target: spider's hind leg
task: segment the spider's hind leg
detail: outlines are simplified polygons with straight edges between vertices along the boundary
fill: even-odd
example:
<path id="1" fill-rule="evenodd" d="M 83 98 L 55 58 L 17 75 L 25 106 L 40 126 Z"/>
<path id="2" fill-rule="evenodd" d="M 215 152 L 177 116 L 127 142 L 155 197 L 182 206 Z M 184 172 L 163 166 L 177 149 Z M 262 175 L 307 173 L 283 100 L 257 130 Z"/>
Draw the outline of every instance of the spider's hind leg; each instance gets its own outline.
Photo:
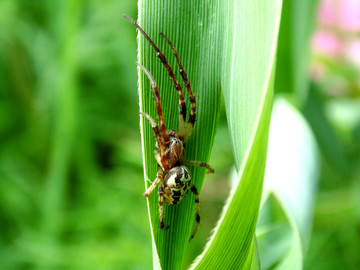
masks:
<path id="1" fill-rule="evenodd" d="M 199 202 L 199 195 L 197 190 L 195 186 L 196 185 L 192 185 L 190 189 L 193 193 L 195 195 L 195 199 L 196 217 L 196 222 L 194 230 L 189 240 L 189 242 L 193 239 L 196 233 L 200 223 L 200 219 Z"/>
<path id="2" fill-rule="evenodd" d="M 164 187 L 162 183 L 159 188 L 159 220 L 160 228 L 163 230 L 165 230 L 169 228 L 169 226 L 165 226 L 164 223 L 163 211 L 164 195 Z"/>
<path id="3" fill-rule="evenodd" d="M 213 173 L 214 173 L 214 169 L 208 164 L 204 162 L 200 161 L 187 160 L 182 163 L 185 164 L 198 167 L 203 167 L 207 168 L 207 170 L 206 174 Z"/>

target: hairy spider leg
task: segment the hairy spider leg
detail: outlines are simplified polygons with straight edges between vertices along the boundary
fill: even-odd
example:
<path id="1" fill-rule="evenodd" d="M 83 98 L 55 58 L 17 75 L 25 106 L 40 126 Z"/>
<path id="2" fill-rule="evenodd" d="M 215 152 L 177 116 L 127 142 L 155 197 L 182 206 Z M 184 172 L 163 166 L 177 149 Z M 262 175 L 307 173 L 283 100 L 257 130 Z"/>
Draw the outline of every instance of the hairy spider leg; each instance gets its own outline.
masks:
<path id="1" fill-rule="evenodd" d="M 160 166 L 158 166 L 157 171 L 157 176 L 155 180 L 152 184 L 142 196 L 144 197 L 148 197 L 159 183 L 162 181 L 164 173 L 163 172 Z"/>
<path id="2" fill-rule="evenodd" d="M 184 142 L 185 143 L 186 143 L 190 136 L 191 136 L 196 117 L 196 100 L 191 87 L 190 82 L 184 69 L 183 68 L 176 50 L 170 40 L 161 32 L 160 33 L 165 39 L 171 47 L 176 58 L 179 67 L 179 71 L 182 77 L 188 92 L 190 101 L 191 101 L 191 109 L 188 122 L 185 129 Z"/>
<path id="3" fill-rule="evenodd" d="M 199 195 L 196 187 L 194 186 L 196 185 L 192 185 L 190 189 L 195 196 L 195 200 L 196 218 L 196 222 L 194 230 L 189 240 L 189 242 L 193 239 L 196 233 L 200 223 L 200 219 L 199 202 Z"/>
<path id="4" fill-rule="evenodd" d="M 137 63 L 137 64 L 143 71 L 147 76 L 151 82 L 155 101 L 156 105 L 159 122 L 160 130 L 160 132 L 162 136 L 162 140 L 158 140 L 158 146 L 160 150 L 161 155 L 161 159 L 162 165 L 165 171 L 171 170 L 168 164 L 168 161 L 165 154 L 165 147 L 167 139 L 169 141 L 169 137 L 164 121 L 159 94 L 158 88 L 155 81 L 148 70 L 143 66 L 141 64 Z M 145 113 L 142 113 L 151 123 L 154 131 L 156 135 L 157 126 L 154 130 L 154 124 L 156 125 L 153 119 L 149 116 L 147 117 Z"/>
<path id="5" fill-rule="evenodd" d="M 145 32 L 134 20 L 129 17 L 125 15 L 123 15 L 123 17 L 131 22 L 144 36 L 155 50 L 159 58 L 164 65 L 167 70 L 176 89 L 179 97 L 179 135 L 180 135 L 182 139 L 185 131 L 186 117 L 186 104 L 184 98 L 184 94 L 181 86 L 178 82 L 170 65 L 165 57 L 158 47 L 155 44 Z M 170 141 L 165 141 L 165 144 L 168 145 Z"/>
<path id="6" fill-rule="evenodd" d="M 149 115 L 143 112 L 140 112 L 140 114 L 144 116 L 151 124 L 151 125 L 156 137 L 158 148 L 160 152 L 161 159 L 162 165 L 165 171 L 167 171 L 171 169 L 168 163 L 168 161 L 165 154 L 166 150 L 163 140 L 163 139 L 158 129 L 158 127 L 153 118 Z"/>
<path id="7" fill-rule="evenodd" d="M 206 163 L 201 161 L 186 160 L 182 163 L 184 164 L 198 167 L 203 167 L 207 168 L 207 170 L 206 174 L 213 173 L 214 173 L 214 169 L 210 167 L 211 166 Z"/>
<path id="8" fill-rule="evenodd" d="M 168 229 L 170 227 L 168 226 L 164 226 L 163 208 L 164 198 L 164 193 L 165 195 L 164 188 L 164 183 L 162 182 L 159 188 L 159 198 L 158 202 L 159 206 L 159 218 L 160 228 L 164 230 Z"/>

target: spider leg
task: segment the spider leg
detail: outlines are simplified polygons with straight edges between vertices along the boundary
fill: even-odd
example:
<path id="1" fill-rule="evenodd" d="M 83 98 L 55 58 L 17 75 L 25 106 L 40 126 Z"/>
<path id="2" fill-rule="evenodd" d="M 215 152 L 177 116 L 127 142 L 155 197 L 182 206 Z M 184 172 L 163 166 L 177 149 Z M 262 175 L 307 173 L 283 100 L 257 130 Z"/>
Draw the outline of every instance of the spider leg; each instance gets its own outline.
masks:
<path id="1" fill-rule="evenodd" d="M 144 116 L 151 124 L 153 130 L 155 134 L 159 150 L 160 150 L 161 162 L 163 164 L 161 164 L 166 171 L 170 170 L 170 168 L 165 153 L 166 150 L 163 139 L 160 133 L 157 125 L 151 116 L 143 112 L 140 112 L 140 114 Z"/>
<path id="2" fill-rule="evenodd" d="M 195 196 L 195 200 L 196 216 L 196 224 L 193 232 L 189 240 L 189 242 L 193 239 L 196 233 L 200 223 L 200 219 L 199 202 L 199 195 L 197 190 L 194 184 L 193 186 L 192 184 L 191 189 L 191 190 Z"/>
<path id="3" fill-rule="evenodd" d="M 131 22 L 144 36 L 155 50 L 157 53 L 157 55 L 164 65 L 167 70 L 176 89 L 179 96 L 179 135 L 182 139 L 183 135 L 184 137 L 186 118 L 186 103 L 185 103 L 183 91 L 175 76 L 173 71 L 167 60 L 163 54 L 160 50 L 145 32 L 134 20 L 129 17 L 125 15 L 123 15 L 123 17 Z"/>
<path id="4" fill-rule="evenodd" d="M 207 170 L 206 174 L 213 173 L 214 173 L 214 169 L 210 167 L 211 166 L 206 163 L 201 161 L 199 161 L 187 160 L 183 162 L 183 164 L 188 165 L 199 167 L 203 167 L 207 168 Z"/>
<path id="5" fill-rule="evenodd" d="M 152 184 L 146 191 L 142 196 L 144 197 L 148 197 L 158 184 L 162 181 L 163 177 L 163 172 L 159 165 L 158 167 L 157 174 L 157 176 L 155 180 Z"/>
<path id="6" fill-rule="evenodd" d="M 160 33 L 166 40 L 171 47 L 176 58 L 179 68 L 180 73 L 186 86 L 189 96 L 191 103 L 191 109 L 188 124 L 186 125 L 184 142 L 185 144 L 191 135 L 195 121 L 196 117 L 196 100 L 191 87 L 190 82 L 184 69 L 180 61 L 178 54 L 170 40 L 162 33 Z"/>
<path id="7" fill-rule="evenodd" d="M 154 79 L 150 73 L 144 66 L 139 63 L 136 64 L 143 70 L 143 71 L 147 76 L 151 82 L 155 100 L 157 111 L 159 121 L 160 131 L 164 141 L 165 146 L 166 144 L 167 146 L 170 142 L 169 136 L 165 125 L 162 111 L 158 88 Z"/>
<path id="8" fill-rule="evenodd" d="M 164 226 L 163 210 L 164 196 L 164 190 L 163 183 L 159 188 L 159 220 L 160 228 L 164 230 L 168 229 L 170 227 L 168 226 Z"/>

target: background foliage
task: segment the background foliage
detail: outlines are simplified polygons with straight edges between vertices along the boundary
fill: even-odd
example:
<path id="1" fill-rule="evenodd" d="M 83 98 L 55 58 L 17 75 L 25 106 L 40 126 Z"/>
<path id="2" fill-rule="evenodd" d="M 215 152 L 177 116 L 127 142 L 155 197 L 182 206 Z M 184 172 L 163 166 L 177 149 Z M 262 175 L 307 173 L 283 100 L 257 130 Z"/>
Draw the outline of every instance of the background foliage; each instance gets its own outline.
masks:
<path id="1" fill-rule="evenodd" d="M 150 269 L 152 264 L 151 241 L 146 204 L 141 195 L 144 190 L 139 127 L 136 60 L 136 32 L 120 15 L 124 13 L 136 19 L 137 15 L 136 1 L 0 1 L 0 269 Z M 358 65 L 344 57 L 316 52 L 311 57 L 323 67 L 319 76 L 309 76 L 309 98 L 292 97 L 310 123 L 320 147 L 322 163 L 312 236 L 305 259 L 305 269 L 355 269 L 359 264 L 359 223 L 360 135 Z M 189 264 L 201 250 L 218 217 L 229 191 L 228 174 L 233 163 L 229 136 L 223 106 L 210 162 L 216 169 L 216 174 L 207 177 L 201 195 L 202 224 L 185 257 L 185 265 Z M 359 30 L 341 31 L 342 40 Z"/>

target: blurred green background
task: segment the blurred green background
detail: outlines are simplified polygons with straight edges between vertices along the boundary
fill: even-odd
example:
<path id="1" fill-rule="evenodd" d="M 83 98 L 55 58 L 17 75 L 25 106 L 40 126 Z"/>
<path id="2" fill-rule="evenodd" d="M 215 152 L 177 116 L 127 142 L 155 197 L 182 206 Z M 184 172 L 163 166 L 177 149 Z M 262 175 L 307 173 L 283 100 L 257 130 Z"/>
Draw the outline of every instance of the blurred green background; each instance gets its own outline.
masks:
<path id="1" fill-rule="evenodd" d="M 146 202 L 141 196 L 144 188 L 138 108 L 136 55 L 137 49 L 135 28 L 121 17 L 123 13 L 137 19 L 137 3 L 133 0 L 109 1 L 0 1 L 0 265 L 0 269 L 152 269 L 151 241 Z M 343 57 L 314 50 L 312 54 L 311 83 L 309 94 L 301 110 L 313 128 L 322 154 L 321 176 L 316 203 L 312 238 L 305 262 L 305 269 L 356 269 L 360 263 L 360 98 L 359 66 Z M 196 238 L 191 243 L 185 265 L 189 264 L 201 251 L 212 228 L 215 224 L 230 188 L 228 181 L 233 162 L 224 109 L 223 107 L 210 163 L 217 171 L 214 175 L 207 176 L 200 196 L 202 222 Z M 337 28 L 333 32 L 342 37 L 350 34 Z"/>
<path id="2" fill-rule="evenodd" d="M 0 1 L 0 229 L 0 269 L 150 269 L 152 265 L 151 240 L 146 201 L 141 195 L 144 191 L 144 187 L 139 120 L 136 60 L 137 56 L 136 29 L 120 15 L 125 14 L 137 19 L 137 3 L 133 0 L 115 1 Z M 201 198 L 202 226 L 189 251 L 188 264 L 199 253 L 216 221 L 228 192 L 227 173 L 232 165 L 231 152 L 224 115 L 217 136 L 225 143 L 214 146 L 212 164 L 217 170 L 217 174 L 206 179 L 213 184 L 204 189 Z"/>

